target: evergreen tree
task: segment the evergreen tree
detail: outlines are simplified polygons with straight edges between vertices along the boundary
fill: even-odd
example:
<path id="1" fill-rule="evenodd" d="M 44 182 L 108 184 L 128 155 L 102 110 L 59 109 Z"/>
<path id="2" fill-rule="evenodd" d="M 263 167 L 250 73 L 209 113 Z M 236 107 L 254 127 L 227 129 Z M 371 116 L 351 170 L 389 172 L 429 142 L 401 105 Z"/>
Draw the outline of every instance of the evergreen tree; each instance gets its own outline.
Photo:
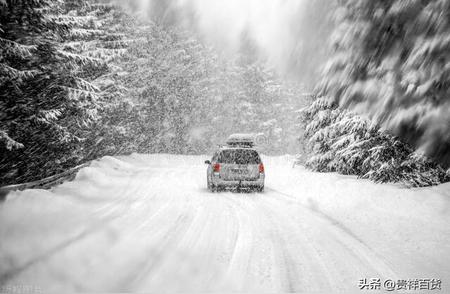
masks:
<path id="1" fill-rule="evenodd" d="M 1 125 L 0 130 L 1 153 L 0 166 L 3 184 L 23 182 L 41 178 L 64 170 L 80 163 L 107 155 L 124 154 L 134 152 L 205 153 L 224 141 L 229 134 L 237 132 L 265 133 L 270 141 L 263 151 L 273 153 L 287 151 L 286 135 L 293 137 L 296 131 L 293 123 L 299 89 L 281 81 L 276 75 L 251 56 L 256 47 L 248 39 L 247 47 L 237 59 L 228 60 L 178 28 L 141 20 L 118 6 L 97 0 L 31 1 L 1 1 L 0 49 L 3 53 L 0 62 Z"/>
<path id="2" fill-rule="evenodd" d="M 305 163 L 311 169 L 322 172 L 337 172 L 349 175 L 355 175 L 373 180 L 377 182 L 401 182 L 409 186 L 424 186 L 435 185 L 450 180 L 449 176 L 444 169 L 423 155 L 417 153 L 409 146 L 397 138 L 382 131 L 379 126 L 364 118 L 346 110 L 340 109 L 334 100 L 328 97 L 322 97 L 315 100 L 303 113 L 303 118 L 307 124 L 305 137 L 309 144 L 311 157 Z"/>
<path id="3" fill-rule="evenodd" d="M 389 131 L 415 147 L 419 148 L 446 165 L 450 164 L 450 135 L 449 88 L 450 77 L 448 67 L 450 56 L 450 21 L 448 17 L 450 10 L 450 3 L 445 0 L 413 0 L 409 1 L 397 0 L 393 1 L 375 0 L 346 0 L 340 2 L 340 7 L 335 14 L 337 25 L 332 40 L 334 52 L 327 65 L 322 89 L 322 93 L 333 97 L 339 105 L 346 108 L 350 107 L 354 110 L 373 119 Z"/>
<path id="4" fill-rule="evenodd" d="M 0 139 L 3 143 L 0 147 L 0 169 L 2 184 L 41 177 L 78 162 L 77 151 L 81 146 L 83 139 L 78 131 L 80 125 L 87 124 L 97 119 L 97 89 L 84 76 L 83 68 L 89 67 L 94 68 L 100 66 L 101 62 L 97 59 L 65 51 L 61 45 L 64 36 L 70 33 L 72 26 L 69 22 L 59 21 L 55 12 L 59 12 L 58 3 L 51 1 L 7 1 L 0 2 L 0 73 L 0 102 L 1 116 Z"/>
<path id="5" fill-rule="evenodd" d="M 92 123 L 80 129 L 86 139 L 83 145 L 81 156 L 86 160 L 98 158 L 105 155 L 111 155 L 135 151 L 132 146 L 134 141 L 132 135 L 125 127 L 126 122 L 137 115 L 132 111 L 133 106 L 127 96 L 128 90 L 124 84 L 118 83 L 122 69 L 119 65 L 119 60 L 126 54 L 131 43 L 135 42 L 132 33 L 134 22 L 131 15 L 127 14 L 122 7 L 102 1 L 93 0 L 73 1 L 65 0 L 63 4 L 62 13 L 57 18 L 71 23 L 73 27 L 65 37 L 63 47 L 73 53 L 92 58 L 102 60 L 102 66 L 97 68 L 89 67 L 82 68 L 84 75 L 88 77 L 101 94 L 98 98 L 98 111 L 99 119 Z"/>

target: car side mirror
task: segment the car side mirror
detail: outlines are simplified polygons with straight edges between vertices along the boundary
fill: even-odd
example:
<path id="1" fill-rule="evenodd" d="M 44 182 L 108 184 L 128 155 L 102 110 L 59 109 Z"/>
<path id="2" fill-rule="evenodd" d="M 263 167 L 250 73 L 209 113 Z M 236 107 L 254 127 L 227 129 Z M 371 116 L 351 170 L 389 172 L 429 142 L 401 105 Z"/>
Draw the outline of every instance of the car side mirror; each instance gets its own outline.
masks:
<path id="1" fill-rule="evenodd" d="M 211 164 L 210 160 L 205 160 L 205 162 L 203 163 L 210 165 Z"/>

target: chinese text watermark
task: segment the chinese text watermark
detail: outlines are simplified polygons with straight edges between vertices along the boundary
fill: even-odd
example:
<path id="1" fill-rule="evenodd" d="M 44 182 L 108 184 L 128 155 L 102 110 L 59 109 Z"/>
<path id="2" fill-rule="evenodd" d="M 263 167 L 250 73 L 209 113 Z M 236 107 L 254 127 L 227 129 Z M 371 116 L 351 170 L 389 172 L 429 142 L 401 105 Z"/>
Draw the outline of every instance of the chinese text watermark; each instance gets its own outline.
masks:
<path id="1" fill-rule="evenodd" d="M 371 278 L 369 279 L 365 278 L 360 280 L 358 286 L 360 290 L 383 290 L 388 291 L 405 290 L 416 291 L 414 290 L 422 291 L 426 290 L 430 291 L 437 290 L 441 290 L 441 285 L 442 283 L 440 279 L 431 278 L 415 279 L 410 279 L 406 280 L 398 279 L 400 280 L 389 279 L 383 280 L 379 278 Z"/>
<path id="2" fill-rule="evenodd" d="M 10 284 L 12 285 L 0 285 L 0 294 L 42 294 L 43 292 L 42 288 L 38 286 L 34 285 L 14 284 Z"/>

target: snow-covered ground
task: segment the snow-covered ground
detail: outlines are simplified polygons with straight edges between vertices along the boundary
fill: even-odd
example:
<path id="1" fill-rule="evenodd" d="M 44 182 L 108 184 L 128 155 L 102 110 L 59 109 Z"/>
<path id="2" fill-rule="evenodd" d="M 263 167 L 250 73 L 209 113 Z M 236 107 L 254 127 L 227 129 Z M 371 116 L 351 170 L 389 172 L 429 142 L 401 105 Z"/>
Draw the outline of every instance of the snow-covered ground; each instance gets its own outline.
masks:
<path id="1" fill-rule="evenodd" d="M 442 280 L 442 293 L 450 291 L 450 184 L 422 189 L 405 189 L 391 185 L 378 185 L 364 180 L 332 174 L 312 173 L 300 167 L 292 168 L 292 157 L 266 157 L 266 191 L 262 193 L 210 193 L 206 188 L 204 156 L 133 155 L 125 157 L 106 157 L 81 170 L 74 181 L 65 183 L 50 191 L 32 190 L 11 193 L 0 208 L 0 286 L 17 285 L 33 285 L 45 292 L 125 292 L 129 291 L 162 292 L 255 292 L 358 291 L 359 280 L 366 278 L 396 279 L 436 278 Z"/>

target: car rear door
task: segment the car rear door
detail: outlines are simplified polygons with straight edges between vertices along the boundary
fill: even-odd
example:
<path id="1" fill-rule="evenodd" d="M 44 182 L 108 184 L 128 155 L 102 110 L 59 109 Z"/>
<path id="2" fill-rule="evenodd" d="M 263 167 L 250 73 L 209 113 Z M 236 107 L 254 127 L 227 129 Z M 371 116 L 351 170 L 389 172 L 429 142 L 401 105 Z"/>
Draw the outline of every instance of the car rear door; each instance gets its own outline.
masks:
<path id="1" fill-rule="evenodd" d="M 260 157 L 256 151 L 252 149 L 230 149 L 222 151 L 219 157 L 219 162 L 221 166 L 220 172 L 220 176 L 223 180 L 230 181 L 255 180 L 259 177 L 259 163 L 261 163 Z"/>

